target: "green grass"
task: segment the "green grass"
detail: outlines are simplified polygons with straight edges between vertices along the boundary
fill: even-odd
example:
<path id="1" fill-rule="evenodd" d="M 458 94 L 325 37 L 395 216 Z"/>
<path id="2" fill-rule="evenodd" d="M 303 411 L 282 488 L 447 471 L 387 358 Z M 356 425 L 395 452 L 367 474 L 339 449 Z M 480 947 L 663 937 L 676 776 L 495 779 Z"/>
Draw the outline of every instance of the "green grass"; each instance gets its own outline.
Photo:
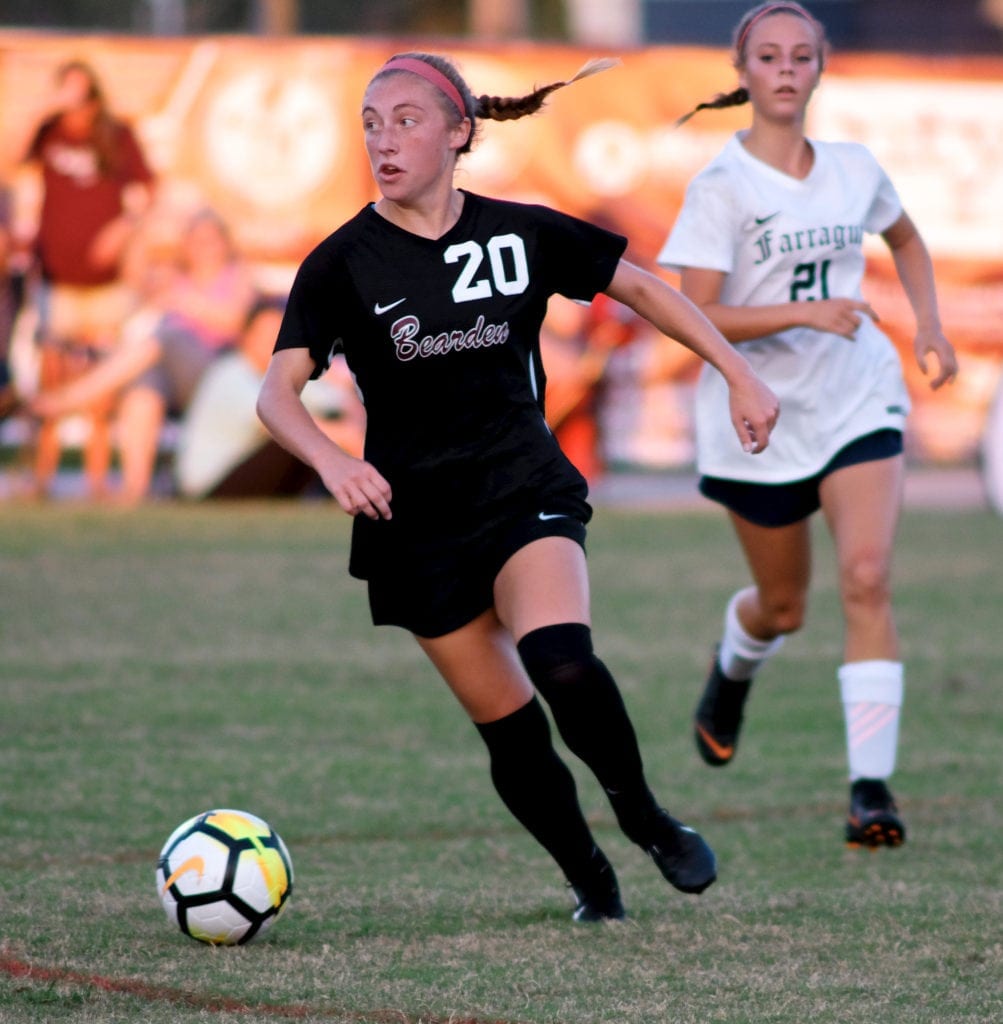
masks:
<path id="1" fill-rule="evenodd" d="M 0 1022 L 260 1020 L 431 1022 L 841 1024 L 849 1020 L 949 1024 L 998 1021 L 1003 1007 L 1003 941 L 999 666 L 1003 657 L 1003 530 L 988 513 L 908 512 L 900 534 L 896 599 L 909 671 L 896 790 L 911 836 L 901 851 L 849 852 L 840 842 L 846 799 L 842 725 L 835 674 L 842 638 L 828 540 L 820 531 L 810 621 L 758 681 L 739 758 L 724 772 L 705 768 L 692 750 L 689 721 L 726 596 L 745 579 L 728 526 L 715 514 L 638 515 L 600 510 L 589 535 L 597 648 L 617 676 L 635 718 L 652 786 L 670 809 L 699 827 L 720 855 L 720 881 L 700 898 L 681 896 L 618 831 L 593 779 L 573 761 L 587 815 L 618 869 L 630 917 L 625 923 L 586 928 L 570 922 L 571 902 L 554 865 L 510 819 L 490 785 L 481 741 L 411 640 L 400 631 L 370 627 L 363 586 L 347 577 L 348 520 L 321 504 L 216 508 L 161 505 L 133 513 L 64 505 L 0 508 Z M 240 807 L 267 818 L 286 839 L 296 868 L 296 886 L 287 913 L 260 942 L 230 950 L 201 946 L 168 927 L 154 888 L 156 852 L 177 823 L 210 806 Z"/>

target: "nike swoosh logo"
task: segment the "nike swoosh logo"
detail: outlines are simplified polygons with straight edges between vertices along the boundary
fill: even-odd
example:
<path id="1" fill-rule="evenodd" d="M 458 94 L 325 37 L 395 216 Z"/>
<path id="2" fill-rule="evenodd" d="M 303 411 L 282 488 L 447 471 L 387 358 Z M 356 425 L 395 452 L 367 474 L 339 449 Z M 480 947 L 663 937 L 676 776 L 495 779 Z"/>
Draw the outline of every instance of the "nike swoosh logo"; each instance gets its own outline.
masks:
<path id="1" fill-rule="evenodd" d="M 568 516 L 565 514 L 551 514 L 540 512 L 538 515 L 538 519 L 542 521 L 552 520 L 559 518 L 565 518 Z"/>
<path id="2" fill-rule="evenodd" d="M 717 742 L 714 738 L 701 724 L 697 723 L 696 727 L 702 739 L 714 754 L 723 761 L 727 761 L 731 759 L 734 753 L 734 746 L 730 745 L 723 745 Z"/>
<path id="3" fill-rule="evenodd" d="M 381 315 L 406 301 L 406 297 L 383 306 L 377 302 L 374 306 L 374 315 Z"/>
<path id="4" fill-rule="evenodd" d="M 755 223 L 757 226 L 761 226 L 771 220 L 778 215 L 780 211 L 775 211 L 775 212 L 766 216 L 762 217 L 755 217 Z"/>
<path id="5" fill-rule="evenodd" d="M 190 871 L 196 871 L 200 881 L 203 876 L 205 871 L 205 866 L 204 859 L 200 856 L 196 855 L 183 862 L 171 875 L 165 882 L 162 892 L 166 892 L 179 878 Z"/>

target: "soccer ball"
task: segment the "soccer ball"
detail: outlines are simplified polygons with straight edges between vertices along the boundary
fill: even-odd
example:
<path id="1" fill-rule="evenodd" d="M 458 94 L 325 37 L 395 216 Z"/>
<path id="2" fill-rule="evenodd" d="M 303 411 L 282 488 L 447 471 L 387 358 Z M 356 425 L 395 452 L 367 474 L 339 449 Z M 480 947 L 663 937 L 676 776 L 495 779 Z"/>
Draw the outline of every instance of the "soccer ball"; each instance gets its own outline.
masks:
<path id="1" fill-rule="evenodd" d="M 261 818 L 240 810 L 217 809 L 204 812 L 182 823 L 168 838 L 160 854 L 156 870 L 157 890 L 169 920 L 193 939 L 216 945 L 244 944 L 266 932 L 284 909 L 293 887 L 293 869 L 288 850 L 279 835 Z"/>

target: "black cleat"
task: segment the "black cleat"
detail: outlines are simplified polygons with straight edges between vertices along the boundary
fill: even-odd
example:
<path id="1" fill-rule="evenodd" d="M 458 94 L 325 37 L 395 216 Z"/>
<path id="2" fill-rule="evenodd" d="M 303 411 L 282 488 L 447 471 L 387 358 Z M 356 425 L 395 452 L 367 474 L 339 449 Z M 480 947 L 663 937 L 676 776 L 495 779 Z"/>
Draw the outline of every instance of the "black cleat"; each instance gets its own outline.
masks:
<path id="1" fill-rule="evenodd" d="M 655 841 L 647 847 L 646 851 L 652 858 L 664 877 L 677 889 L 685 893 L 700 894 L 716 880 L 716 858 L 710 847 L 697 832 L 673 818 L 662 809 L 658 816 Z"/>
<path id="2" fill-rule="evenodd" d="M 694 736 L 698 751 L 705 762 L 713 766 L 724 766 L 733 759 L 742 722 L 744 705 L 751 685 L 751 680 L 735 681 L 725 676 L 720 670 L 716 652 L 704 689 L 694 717 Z"/>
<path id="3" fill-rule="evenodd" d="M 572 915 L 575 922 L 592 923 L 608 920 L 622 920 L 625 916 L 625 910 L 621 898 L 615 873 L 611 865 L 599 849 L 595 848 L 590 869 L 590 876 L 586 879 L 569 883 L 578 904 Z"/>
<path id="4" fill-rule="evenodd" d="M 850 806 L 846 829 L 846 843 L 852 847 L 864 846 L 875 849 L 881 846 L 896 847 L 905 842 L 906 829 L 898 814 L 898 810 L 893 797 L 884 781 L 873 779 L 858 779 L 851 784 Z"/>

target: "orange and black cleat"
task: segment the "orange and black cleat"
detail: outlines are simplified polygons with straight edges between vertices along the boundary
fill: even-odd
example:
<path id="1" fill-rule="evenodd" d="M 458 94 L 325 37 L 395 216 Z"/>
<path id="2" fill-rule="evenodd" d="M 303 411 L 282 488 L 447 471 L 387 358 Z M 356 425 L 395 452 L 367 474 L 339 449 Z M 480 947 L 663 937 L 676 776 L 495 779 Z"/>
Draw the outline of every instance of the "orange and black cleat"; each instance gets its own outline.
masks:
<path id="1" fill-rule="evenodd" d="M 694 736 L 698 751 L 705 762 L 713 766 L 727 765 L 734 757 L 742 721 L 745 702 L 751 685 L 751 680 L 733 681 L 722 673 L 715 653 L 704 690 L 694 716 Z"/>
<path id="2" fill-rule="evenodd" d="M 893 797 L 884 781 L 875 779 L 858 779 L 851 784 L 850 808 L 846 828 L 846 842 L 850 847 L 857 848 L 861 846 L 876 849 L 881 846 L 898 847 L 905 841 L 906 831 Z"/>

